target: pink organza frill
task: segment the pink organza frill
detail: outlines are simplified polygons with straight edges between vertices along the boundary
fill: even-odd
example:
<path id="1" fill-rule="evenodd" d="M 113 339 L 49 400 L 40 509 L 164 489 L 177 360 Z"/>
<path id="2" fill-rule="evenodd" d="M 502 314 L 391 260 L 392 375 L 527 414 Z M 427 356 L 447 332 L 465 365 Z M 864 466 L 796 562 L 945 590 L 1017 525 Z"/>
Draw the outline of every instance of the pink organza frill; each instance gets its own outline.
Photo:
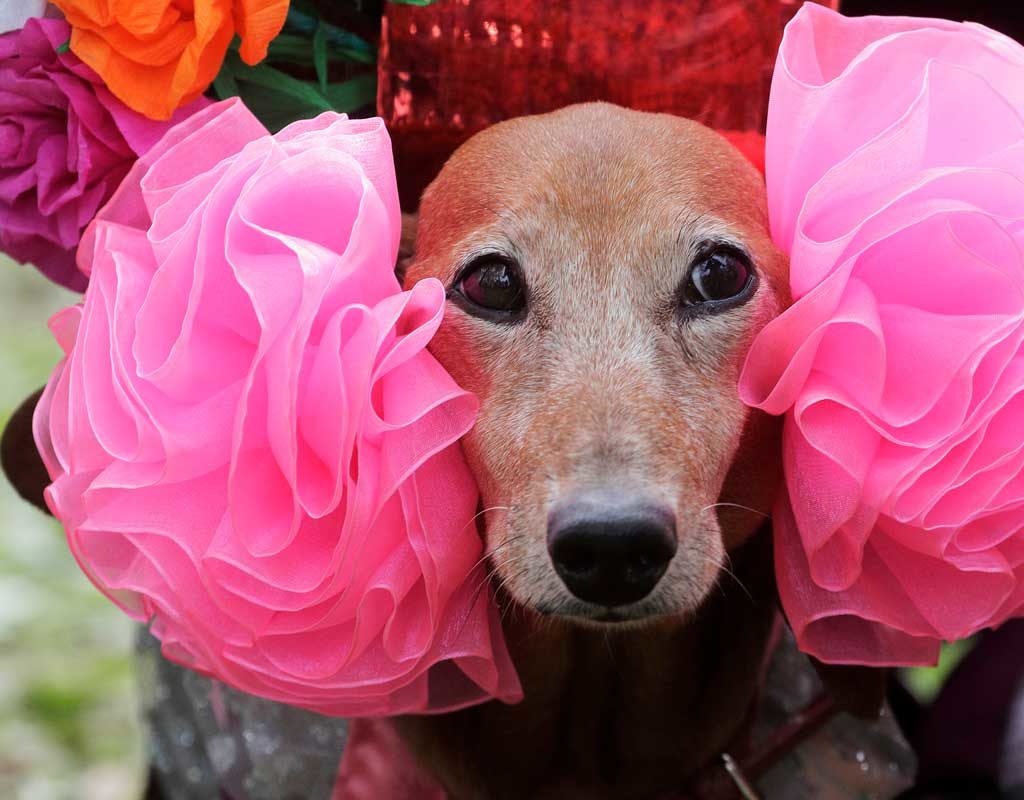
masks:
<path id="1" fill-rule="evenodd" d="M 479 495 L 457 442 L 474 423 L 478 401 L 458 387 L 426 349 L 444 314 L 444 289 L 432 279 L 402 293 L 393 272 L 401 227 L 390 143 L 380 120 L 353 120 L 331 113 L 290 126 L 272 138 L 237 99 L 211 106 L 178 125 L 139 161 L 82 239 L 79 267 L 92 277 L 83 303 L 57 314 L 50 325 L 66 356 L 50 379 L 35 415 L 35 436 L 52 479 L 46 501 L 65 526 L 73 554 L 96 585 L 135 619 L 149 622 L 168 657 L 252 694 L 338 716 L 446 711 L 488 699 L 517 700 L 521 694 L 480 564 L 482 548 L 474 520 Z"/>
<path id="2" fill-rule="evenodd" d="M 977 25 L 908 18 L 847 18 L 808 3 L 786 30 L 771 91 L 766 168 L 773 239 L 791 257 L 792 306 L 763 330 L 751 349 L 740 384 L 745 402 L 774 414 L 786 414 L 783 454 L 787 489 L 775 512 L 776 571 L 784 608 L 803 649 L 826 661 L 877 665 L 933 663 L 941 640 L 959 639 L 1024 612 L 1024 118 L 1024 49 L 1006 37 Z"/>

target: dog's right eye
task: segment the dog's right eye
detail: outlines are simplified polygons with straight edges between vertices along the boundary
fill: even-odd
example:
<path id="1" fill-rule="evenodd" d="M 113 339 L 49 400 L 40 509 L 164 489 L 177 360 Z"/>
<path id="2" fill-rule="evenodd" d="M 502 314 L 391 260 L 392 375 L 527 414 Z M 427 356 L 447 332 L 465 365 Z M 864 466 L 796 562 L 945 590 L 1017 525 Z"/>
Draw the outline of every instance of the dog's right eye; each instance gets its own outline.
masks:
<path id="1" fill-rule="evenodd" d="M 508 319 L 516 317 L 526 308 L 526 297 L 520 270 L 514 262 L 504 257 L 487 256 L 474 261 L 464 269 L 454 288 L 457 295 L 465 300 L 460 304 L 468 312 L 491 319 Z"/>
<path id="2" fill-rule="evenodd" d="M 693 263 L 682 289 L 680 299 L 684 312 L 717 313 L 742 304 L 752 295 L 757 283 L 756 274 L 747 257 L 735 248 L 717 244 L 699 256 Z"/>

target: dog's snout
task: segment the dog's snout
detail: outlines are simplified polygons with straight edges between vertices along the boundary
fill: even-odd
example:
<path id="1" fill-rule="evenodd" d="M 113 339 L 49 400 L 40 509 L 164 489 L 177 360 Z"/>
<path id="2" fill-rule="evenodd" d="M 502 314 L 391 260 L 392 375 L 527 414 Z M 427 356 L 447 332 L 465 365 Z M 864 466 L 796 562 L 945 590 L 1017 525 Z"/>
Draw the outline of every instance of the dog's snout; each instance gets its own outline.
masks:
<path id="1" fill-rule="evenodd" d="M 609 496 L 572 498 L 557 505 L 549 516 L 548 549 L 556 571 L 569 590 L 579 599 L 604 606 L 619 606 L 639 601 L 650 593 L 664 574 L 677 549 L 675 518 L 671 510 L 646 501 L 615 499 Z"/>

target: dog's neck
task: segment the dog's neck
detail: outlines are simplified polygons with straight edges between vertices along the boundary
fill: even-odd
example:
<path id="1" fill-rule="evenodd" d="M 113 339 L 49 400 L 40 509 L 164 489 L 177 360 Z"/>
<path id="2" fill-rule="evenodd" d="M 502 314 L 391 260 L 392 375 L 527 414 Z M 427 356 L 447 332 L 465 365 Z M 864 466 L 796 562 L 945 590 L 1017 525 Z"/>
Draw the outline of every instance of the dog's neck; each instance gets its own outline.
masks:
<path id="1" fill-rule="evenodd" d="M 688 777 L 728 746 L 743 726 L 751 708 L 776 611 L 769 537 L 764 531 L 733 555 L 732 576 L 726 575 L 692 620 L 667 620 L 618 632 L 539 618 L 518 607 L 505 608 L 505 634 L 526 695 L 519 705 L 509 706 L 494 702 L 446 716 L 401 718 L 399 730 L 419 760 L 446 787 L 452 800 L 497 800 L 507 798 L 655 798 L 683 787 Z"/>

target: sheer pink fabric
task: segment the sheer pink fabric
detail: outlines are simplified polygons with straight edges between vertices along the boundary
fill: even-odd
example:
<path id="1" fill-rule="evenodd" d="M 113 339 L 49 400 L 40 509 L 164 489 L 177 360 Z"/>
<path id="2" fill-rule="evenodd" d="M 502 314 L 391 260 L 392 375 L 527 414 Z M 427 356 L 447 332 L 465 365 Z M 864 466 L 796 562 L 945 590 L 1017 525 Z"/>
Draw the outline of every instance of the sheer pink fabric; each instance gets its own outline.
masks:
<path id="1" fill-rule="evenodd" d="M 272 138 L 238 100 L 205 109 L 174 129 L 140 160 L 82 239 L 80 267 L 92 277 L 83 303 L 56 314 L 50 325 L 66 355 L 49 382 L 34 419 L 37 444 L 53 480 L 46 501 L 65 526 L 74 555 L 95 584 L 135 619 L 150 622 L 166 656 L 252 694 L 338 716 L 449 710 L 495 697 L 515 701 L 521 694 L 480 565 L 481 545 L 473 520 L 479 496 L 457 442 L 474 423 L 478 401 L 460 389 L 425 349 L 444 315 L 444 287 L 430 279 L 403 293 L 393 274 L 400 224 L 390 142 L 380 120 L 352 121 L 332 113 L 292 125 Z"/>
<path id="2" fill-rule="evenodd" d="M 914 665 L 936 660 L 940 640 L 955 640 L 1024 612 L 1024 172 L 1024 48 L 981 26 L 923 19 L 873 17 L 850 19 L 807 4 L 786 31 L 774 77 L 767 135 L 767 176 L 772 237 L 791 256 L 792 307 L 758 335 L 740 381 L 745 402 L 774 414 L 785 414 L 784 459 L 787 491 L 775 510 L 776 568 L 783 605 L 803 649 L 828 662 Z"/>

